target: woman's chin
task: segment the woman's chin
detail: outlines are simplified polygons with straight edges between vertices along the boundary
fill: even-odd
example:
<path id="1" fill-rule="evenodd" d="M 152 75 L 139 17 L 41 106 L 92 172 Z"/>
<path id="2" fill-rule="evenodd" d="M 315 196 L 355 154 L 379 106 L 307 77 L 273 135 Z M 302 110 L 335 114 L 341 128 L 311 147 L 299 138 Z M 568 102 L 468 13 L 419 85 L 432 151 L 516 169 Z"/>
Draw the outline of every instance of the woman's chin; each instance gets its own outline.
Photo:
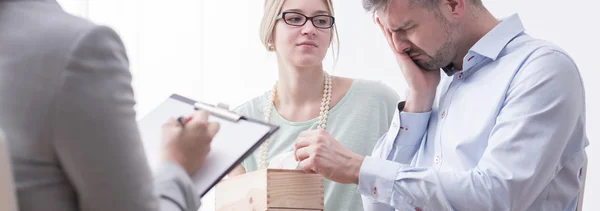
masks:
<path id="1" fill-rule="evenodd" d="M 305 56 L 300 56 L 293 60 L 297 67 L 308 67 L 321 66 L 323 58 L 315 56 L 310 55 L 303 55 Z"/>

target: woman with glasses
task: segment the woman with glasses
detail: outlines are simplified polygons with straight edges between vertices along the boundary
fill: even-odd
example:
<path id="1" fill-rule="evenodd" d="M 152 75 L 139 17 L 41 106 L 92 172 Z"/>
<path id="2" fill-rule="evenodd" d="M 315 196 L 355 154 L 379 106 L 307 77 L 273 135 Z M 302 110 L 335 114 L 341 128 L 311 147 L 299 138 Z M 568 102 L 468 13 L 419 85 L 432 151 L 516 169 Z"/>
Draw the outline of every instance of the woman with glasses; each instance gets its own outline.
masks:
<path id="1" fill-rule="evenodd" d="M 266 49 L 276 54 L 278 65 L 278 80 L 268 92 L 253 99 L 236 108 L 236 112 L 251 118 L 263 120 L 280 126 L 280 130 L 267 141 L 229 175 L 233 176 L 265 168 L 281 168 L 281 163 L 294 162 L 293 151 L 295 140 L 302 131 L 317 129 L 325 130 L 336 138 L 343 145 L 354 152 L 369 156 L 377 141 L 387 130 L 392 120 L 399 97 L 392 89 L 380 82 L 331 76 L 323 68 L 323 62 L 328 49 L 337 33 L 331 0 L 266 0 L 264 14 L 261 26 L 261 38 Z M 356 185 L 346 185 L 325 180 L 325 210 L 363 210 L 361 198 Z"/>

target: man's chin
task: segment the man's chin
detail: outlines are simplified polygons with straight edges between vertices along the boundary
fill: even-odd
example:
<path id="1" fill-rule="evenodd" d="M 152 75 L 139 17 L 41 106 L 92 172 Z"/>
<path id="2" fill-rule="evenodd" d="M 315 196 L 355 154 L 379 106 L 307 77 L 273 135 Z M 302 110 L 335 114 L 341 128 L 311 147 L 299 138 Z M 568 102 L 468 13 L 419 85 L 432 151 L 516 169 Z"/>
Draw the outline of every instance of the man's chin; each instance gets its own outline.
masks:
<path id="1" fill-rule="evenodd" d="M 421 69 L 425 71 L 435 71 L 440 69 L 442 67 L 437 67 L 433 65 L 425 63 L 423 63 L 419 61 L 415 61 L 415 64 Z"/>

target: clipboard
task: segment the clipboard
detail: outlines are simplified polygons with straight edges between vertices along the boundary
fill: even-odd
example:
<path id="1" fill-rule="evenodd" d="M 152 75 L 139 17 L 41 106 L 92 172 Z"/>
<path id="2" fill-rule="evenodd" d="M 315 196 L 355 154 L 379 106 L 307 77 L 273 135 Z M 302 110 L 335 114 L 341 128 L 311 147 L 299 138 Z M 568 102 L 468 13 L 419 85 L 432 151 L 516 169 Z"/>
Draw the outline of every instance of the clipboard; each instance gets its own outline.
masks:
<path id="1" fill-rule="evenodd" d="M 186 116 L 198 109 L 209 111 L 209 121 L 219 122 L 220 129 L 211 142 L 211 149 L 202 167 L 192 176 L 192 180 L 195 184 L 200 196 L 203 196 L 224 177 L 240 163 L 260 146 L 264 141 L 278 130 L 278 126 L 247 118 L 228 110 L 228 109 L 197 101 L 175 94 L 173 94 L 157 107 L 149 113 L 138 120 L 138 126 L 145 146 L 146 156 L 152 169 L 155 171 L 160 161 L 158 154 L 162 148 L 161 131 L 162 125 L 170 118 L 176 118 L 180 116 Z"/>

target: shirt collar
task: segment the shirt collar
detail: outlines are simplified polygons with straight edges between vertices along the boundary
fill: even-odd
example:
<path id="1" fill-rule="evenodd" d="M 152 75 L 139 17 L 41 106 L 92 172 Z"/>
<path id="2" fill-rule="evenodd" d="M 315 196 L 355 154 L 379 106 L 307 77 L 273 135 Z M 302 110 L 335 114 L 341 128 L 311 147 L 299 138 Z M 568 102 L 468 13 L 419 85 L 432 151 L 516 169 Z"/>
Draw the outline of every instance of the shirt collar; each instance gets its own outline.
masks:
<path id="1" fill-rule="evenodd" d="M 522 23 L 517 13 L 503 20 L 495 27 L 477 42 L 470 50 L 471 51 L 491 59 L 496 60 L 498 56 L 508 43 L 514 38 L 518 35 L 525 31 Z"/>
<path id="2" fill-rule="evenodd" d="M 470 52 L 486 57 L 495 61 L 502 51 L 510 41 L 518 35 L 525 31 L 524 27 L 517 13 L 505 19 L 501 19 L 499 24 L 496 26 L 471 47 Z M 449 64 L 448 66 L 442 68 L 445 73 L 449 76 L 453 75 L 455 72 L 460 71 L 455 68 L 453 64 Z M 466 55 L 463 59 L 463 63 L 468 59 Z"/>

